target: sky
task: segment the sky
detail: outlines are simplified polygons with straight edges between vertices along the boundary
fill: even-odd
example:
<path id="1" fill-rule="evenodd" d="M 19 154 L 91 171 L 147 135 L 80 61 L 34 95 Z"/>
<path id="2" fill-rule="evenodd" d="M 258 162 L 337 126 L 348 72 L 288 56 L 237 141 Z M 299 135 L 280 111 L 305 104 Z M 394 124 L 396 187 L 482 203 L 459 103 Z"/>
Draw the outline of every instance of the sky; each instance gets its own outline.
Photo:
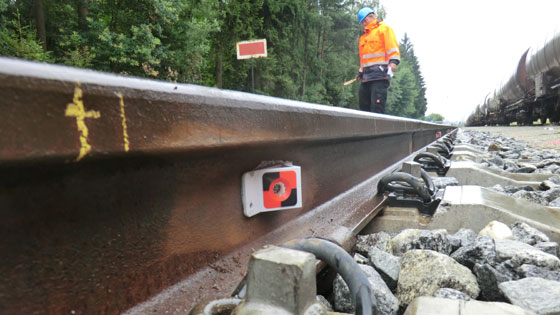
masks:
<path id="1" fill-rule="evenodd" d="M 447 0 L 379 0 L 387 12 L 384 22 L 393 28 L 399 43 L 406 32 L 413 46 L 425 81 L 428 106 L 426 114 L 435 113 L 443 115 L 448 122 L 465 121 L 478 104 L 482 103 L 487 95 L 496 89 L 513 74 L 522 55 L 529 47 L 541 47 L 556 32 L 560 32 L 560 0 L 471 0 L 467 1 Z"/>

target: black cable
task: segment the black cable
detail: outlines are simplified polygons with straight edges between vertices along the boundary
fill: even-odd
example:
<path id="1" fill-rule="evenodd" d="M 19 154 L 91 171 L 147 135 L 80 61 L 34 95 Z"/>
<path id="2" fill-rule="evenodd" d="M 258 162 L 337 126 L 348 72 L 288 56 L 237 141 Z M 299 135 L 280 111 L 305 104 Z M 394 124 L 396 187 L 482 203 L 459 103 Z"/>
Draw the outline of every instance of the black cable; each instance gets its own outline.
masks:
<path id="1" fill-rule="evenodd" d="M 349 287 L 356 311 L 356 315 L 376 315 L 377 311 L 374 299 L 371 293 L 371 288 L 366 274 L 346 251 L 341 247 L 329 241 L 315 238 L 307 238 L 309 239 L 294 240 L 282 245 L 282 247 L 308 252 L 314 254 L 316 258 L 322 260 L 339 273 Z"/>

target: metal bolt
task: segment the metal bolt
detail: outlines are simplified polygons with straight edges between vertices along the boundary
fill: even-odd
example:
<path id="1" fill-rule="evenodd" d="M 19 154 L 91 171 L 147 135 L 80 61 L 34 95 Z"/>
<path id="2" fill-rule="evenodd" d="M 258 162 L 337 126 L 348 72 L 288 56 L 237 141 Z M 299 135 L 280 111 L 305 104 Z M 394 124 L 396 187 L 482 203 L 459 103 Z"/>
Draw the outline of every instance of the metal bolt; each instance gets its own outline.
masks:
<path id="1" fill-rule="evenodd" d="M 413 161 L 409 161 L 411 162 L 404 162 L 402 166 L 402 172 L 408 173 L 409 174 L 415 177 L 420 178 L 421 176 L 421 164 Z"/>
<path id="2" fill-rule="evenodd" d="M 439 155 L 438 151 L 440 150 L 439 148 L 432 146 L 427 147 L 427 152 L 432 153 L 438 155 Z"/>
<path id="3" fill-rule="evenodd" d="M 314 314 L 320 315 L 327 314 L 325 309 L 316 298 L 316 287 L 315 256 L 301 251 L 271 246 L 253 253 L 249 266 L 247 278 L 247 294 L 245 299 L 236 309 L 233 314 L 239 315 L 260 314 L 280 315 L 295 314 L 309 315 Z"/>

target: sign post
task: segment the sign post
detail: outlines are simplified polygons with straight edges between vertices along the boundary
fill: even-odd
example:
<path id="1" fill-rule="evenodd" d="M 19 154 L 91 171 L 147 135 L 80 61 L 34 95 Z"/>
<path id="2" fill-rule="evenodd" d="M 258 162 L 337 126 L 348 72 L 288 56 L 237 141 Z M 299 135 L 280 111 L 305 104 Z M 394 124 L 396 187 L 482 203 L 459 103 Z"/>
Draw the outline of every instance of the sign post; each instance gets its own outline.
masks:
<path id="1" fill-rule="evenodd" d="M 251 59 L 251 70 L 252 86 L 252 90 L 254 93 L 254 63 L 253 59 L 256 58 L 267 57 L 267 48 L 266 39 L 257 39 L 259 40 L 254 40 L 238 42 L 236 43 L 237 53 L 237 60 L 244 59 Z"/>

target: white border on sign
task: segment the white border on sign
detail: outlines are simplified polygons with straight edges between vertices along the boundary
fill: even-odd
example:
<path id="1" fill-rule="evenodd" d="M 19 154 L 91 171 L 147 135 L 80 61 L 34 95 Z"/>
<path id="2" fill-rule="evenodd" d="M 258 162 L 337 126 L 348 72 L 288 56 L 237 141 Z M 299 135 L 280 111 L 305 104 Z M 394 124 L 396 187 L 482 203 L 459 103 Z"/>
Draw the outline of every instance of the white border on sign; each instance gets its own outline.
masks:
<path id="1" fill-rule="evenodd" d="M 237 59 L 247 59 L 254 58 L 267 57 L 267 46 L 266 39 L 258 39 L 256 40 L 244 41 L 236 43 L 237 57 Z M 255 43 L 258 42 L 263 42 L 264 44 L 264 53 L 262 54 L 257 54 L 240 56 L 239 47 L 240 44 L 246 44 Z"/>

